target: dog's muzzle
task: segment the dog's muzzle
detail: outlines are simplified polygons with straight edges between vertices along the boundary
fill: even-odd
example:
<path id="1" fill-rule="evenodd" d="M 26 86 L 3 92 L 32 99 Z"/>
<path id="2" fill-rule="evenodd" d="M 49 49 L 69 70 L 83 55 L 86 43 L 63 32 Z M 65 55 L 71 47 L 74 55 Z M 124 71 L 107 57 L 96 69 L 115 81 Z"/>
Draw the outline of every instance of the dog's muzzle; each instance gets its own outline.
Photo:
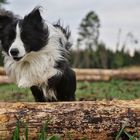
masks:
<path id="1" fill-rule="evenodd" d="M 16 48 L 12 48 L 10 51 L 10 55 L 12 56 L 14 60 L 19 61 L 22 57 L 17 56 L 19 55 L 19 50 Z"/>

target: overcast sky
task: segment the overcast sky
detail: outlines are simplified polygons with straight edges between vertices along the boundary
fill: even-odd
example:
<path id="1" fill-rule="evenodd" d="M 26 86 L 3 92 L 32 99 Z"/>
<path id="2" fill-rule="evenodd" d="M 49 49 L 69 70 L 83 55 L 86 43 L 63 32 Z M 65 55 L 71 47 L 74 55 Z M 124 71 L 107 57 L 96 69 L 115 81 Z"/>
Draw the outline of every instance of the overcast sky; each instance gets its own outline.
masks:
<path id="1" fill-rule="evenodd" d="M 109 48 L 115 49 L 116 46 L 118 30 L 121 29 L 121 33 L 120 37 L 122 43 L 125 39 L 126 35 L 128 32 L 132 32 L 136 39 L 140 42 L 140 4 L 140 0 L 8 0 L 9 4 L 4 6 L 7 9 L 11 10 L 15 13 L 20 15 L 23 16 L 32 10 L 35 6 L 39 5 L 43 6 L 44 10 L 44 16 L 48 21 L 53 22 L 59 19 L 61 19 L 64 24 L 65 25 L 69 25 L 72 31 L 72 34 L 74 39 L 77 37 L 78 27 L 82 19 L 90 10 L 94 10 L 98 15 L 100 19 L 101 24 L 100 33 L 100 40 L 104 42 Z M 128 47 L 131 51 L 135 48 L 136 48 L 140 49 L 140 43 L 136 45 L 132 45 L 128 42 Z"/>

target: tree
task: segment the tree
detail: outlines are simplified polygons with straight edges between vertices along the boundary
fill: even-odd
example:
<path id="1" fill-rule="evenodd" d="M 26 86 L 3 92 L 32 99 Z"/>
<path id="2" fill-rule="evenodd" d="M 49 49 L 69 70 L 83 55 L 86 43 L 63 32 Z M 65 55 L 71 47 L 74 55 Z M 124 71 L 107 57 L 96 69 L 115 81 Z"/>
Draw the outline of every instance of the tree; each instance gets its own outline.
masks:
<path id="1" fill-rule="evenodd" d="M 1 4 L 6 4 L 7 2 L 7 0 L 0 0 L 0 6 L 1 8 Z"/>
<path id="2" fill-rule="evenodd" d="M 98 44 L 99 30 L 100 25 L 100 21 L 97 14 L 93 11 L 90 11 L 85 17 L 82 21 L 79 28 L 79 39 L 83 44 L 81 45 L 85 45 L 86 48 L 91 48 L 97 45 Z"/>
<path id="3" fill-rule="evenodd" d="M 96 51 L 96 54 L 98 59 L 98 63 L 97 64 L 99 68 L 108 68 L 108 52 L 104 43 L 100 43 L 99 42 L 98 47 Z"/>
<path id="4" fill-rule="evenodd" d="M 80 25 L 79 30 L 79 36 L 77 40 L 77 49 L 78 49 L 77 51 L 79 52 L 79 49 L 82 47 L 86 50 L 85 51 L 83 58 L 83 62 L 86 68 L 92 67 L 91 65 L 93 49 L 95 49 L 98 43 L 99 33 L 100 21 L 97 14 L 93 11 L 90 11 L 83 19 Z M 78 53 L 77 58 L 76 56 L 76 61 L 74 66 L 78 66 L 77 63 L 77 62 L 81 62 L 80 61 L 79 59 L 81 58 L 80 53 Z"/>

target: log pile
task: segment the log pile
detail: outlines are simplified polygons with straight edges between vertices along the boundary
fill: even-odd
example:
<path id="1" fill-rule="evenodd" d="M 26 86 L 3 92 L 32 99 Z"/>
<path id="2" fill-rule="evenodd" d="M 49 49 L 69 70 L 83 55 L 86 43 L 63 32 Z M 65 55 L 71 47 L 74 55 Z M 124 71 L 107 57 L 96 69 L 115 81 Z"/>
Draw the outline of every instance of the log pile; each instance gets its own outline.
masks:
<path id="1" fill-rule="evenodd" d="M 3 67 L 0 67 L 0 84 L 7 84 L 11 83 L 11 82 L 8 77 L 7 77 Z"/>
<path id="2" fill-rule="evenodd" d="M 77 81 L 108 81 L 112 79 L 116 79 L 131 80 L 140 80 L 140 69 L 136 70 L 119 69 L 118 70 L 112 69 L 113 70 L 105 69 L 74 69 L 74 70 L 76 73 L 76 77 Z M 11 83 L 11 82 L 6 75 L 6 74 L 3 68 L 1 66 L 0 69 L 0 84 L 2 84 Z"/>
<path id="3" fill-rule="evenodd" d="M 6 75 L 6 74 L 3 67 L 0 67 L 0 75 Z"/>
<path id="4" fill-rule="evenodd" d="M 12 103 L 0 102 L 0 138 L 6 140 L 11 139 L 13 131 L 15 128 L 17 120 L 18 122 L 19 120 L 21 124 L 27 122 L 29 130 L 29 140 L 36 139 L 37 135 L 42 127 L 43 123 L 49 118 L 51 118 L 48 127 L 48 135 L 54 134 L 58 134 L 65 140 L 67 140 L 68 133 L 73 140 L 79 140 L 84 137 L 88 138 L 90 140 L 111 140 L 115 138 L 120 130 L 124 125 L 126 126 L 125 131 L 133 133 L 137 130 L 137 132 L 140 136 L 140 100 L 136 100 L 134 101 L 91 101 L 85 102 L 87 101 L 79 102 L 65 102 L 43 103 Z M 24 136 L 24 128 L 22 124 L 20 127 L 20 136 Z"/>
<path id="5" fill-rule="evenodd" d="M 8 77 L 9 76 L 4 76 L 6 75 L 2 76 L 0 74 L 0 84 L 8 84 L 12 83 Z"/>
<path id="6" fill-rule="evenodd" d="M 109 70 L 111 69 L 74 69 L 76 73 L 77 80 L 80 81 L 108 81 L 112 79 L 116 79 L 131 80 L 140 80 L 140 69 L 135 71 L 124 69 L 116 69 L 118 70 L 113 69 Z"/>

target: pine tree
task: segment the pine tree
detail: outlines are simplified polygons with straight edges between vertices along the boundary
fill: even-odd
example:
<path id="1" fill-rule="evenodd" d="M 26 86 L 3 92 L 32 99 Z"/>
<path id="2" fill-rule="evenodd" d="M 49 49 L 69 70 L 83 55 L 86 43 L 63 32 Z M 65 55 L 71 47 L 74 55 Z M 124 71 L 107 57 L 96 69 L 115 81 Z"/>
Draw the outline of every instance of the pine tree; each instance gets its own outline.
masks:
<path id="1" fill-rule="evenodd" d="M 100 25 L 100 21 L 97 14 L 93 11 L 90 11 L 85 17 L 82 21 L 79 28 L 79 39 L 83 44 L 83 46 L 84 44 L 86 48 L 90 48 L 90 47 L 92 48 L 98 44 L 99 30 Z"/>
<path id="2" fill-rule="evenodd" d="M 91 67 L 92 67 L 92 57 L 93 49 L 96 49 L 96 47 L 98 43 L 99 33 L 100 21 L 97 14 L 93 11 L 90 11 L 83 19 L 80 25 L 79 30 L 79 35 L 77 43 L 78 41 L 79 50 L 81 47 L 85 48 L 84 57 L 83 55 L 83 60 L 84 66 L 88 68 Z M 81 58 L 78 53 L 77 59 Z M 78 61 L 75 62 L 78 62 L 79 61 L 80 63 L 79 59 Z M 74 65 L 77 66 L 79 65 Z"/>

